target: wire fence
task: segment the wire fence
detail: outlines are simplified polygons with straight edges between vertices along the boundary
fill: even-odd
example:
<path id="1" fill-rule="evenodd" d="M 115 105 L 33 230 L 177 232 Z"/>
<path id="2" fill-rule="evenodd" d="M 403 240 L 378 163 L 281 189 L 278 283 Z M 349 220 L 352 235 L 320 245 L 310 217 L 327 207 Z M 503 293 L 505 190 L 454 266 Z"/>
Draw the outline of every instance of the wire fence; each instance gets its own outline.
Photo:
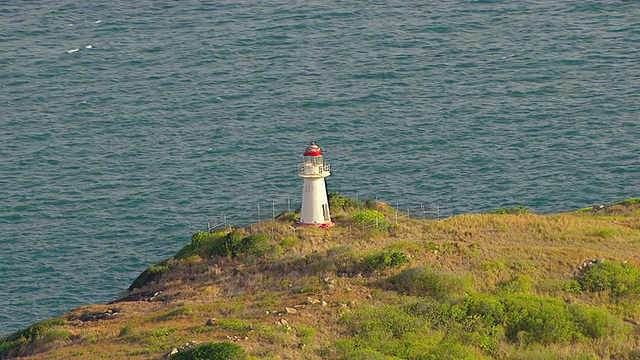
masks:
<path id="1" fill-rule="evenodd" d="M 275 219 L 280 215 L 284 213 L 298 211 L 301 206 L 300 199 L 283 198 L 276 200 L 267 200 L 257 201 L 240 209 L 236 208 L 231 211 L 212 216 L 207 223 L 207 228 L 209 232 L 234 226 L 244 226 L 249 224 L 260 223 L 264 221 Z M 350 196 L 341 194 L 341 196 L 350 197 L 364 204 L 367 199 L 372 199 L 378 204 L 383 203 L 393 208 L 392 212 L 387 211 L 385 222 L 389 224 L 395 223 L 404 218 L 437 220 L 443 218 L 440 204 L 419 203 L 407 204 L 399 201 L 391 202 L 380 201 L 377 196 L 362 196 L 362 194 L 357 194 Z M 380 223 L 371 223 L 365 225 L 364 230 L 368 227 L 379 227 Z"/>

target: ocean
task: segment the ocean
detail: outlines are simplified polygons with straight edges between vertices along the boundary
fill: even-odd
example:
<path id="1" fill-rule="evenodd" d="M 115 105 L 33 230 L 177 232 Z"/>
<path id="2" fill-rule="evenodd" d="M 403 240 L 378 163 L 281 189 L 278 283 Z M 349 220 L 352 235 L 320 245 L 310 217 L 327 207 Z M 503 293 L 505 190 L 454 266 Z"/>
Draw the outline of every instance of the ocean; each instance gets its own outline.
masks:
<path id="1" fill-rule="evenodd" d="M 144 269 L 170 256 L 188 242 L 191 234 L 226 220 L 233 225 L 244 225 L 300 205 L 302 186 L 296 169 L 309 142 L 319 143 L 332 167 L 327 190 L 358 198 L 371 197 L 394 206 L 438 206 L 442 216 L 484 212 L 501 207 L 523 205 L 537 213 L 561 212 L 640 196 L 640 2 L 636 1 L 305 1 L 185 1 L 173 2 L 113 0 L 109 2 L 54 1 L 0 1 L 0 332 L 0 336 L 89 303 L 105 303 L 117 298 Z"/>

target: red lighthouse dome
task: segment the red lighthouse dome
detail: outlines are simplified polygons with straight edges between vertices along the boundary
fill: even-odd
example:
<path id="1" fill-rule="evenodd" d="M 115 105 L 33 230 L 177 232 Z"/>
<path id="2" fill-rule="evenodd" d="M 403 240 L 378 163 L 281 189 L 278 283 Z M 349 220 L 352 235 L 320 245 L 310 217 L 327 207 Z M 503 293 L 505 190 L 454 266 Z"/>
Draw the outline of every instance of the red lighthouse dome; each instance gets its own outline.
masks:
<path id="1" fill-rule="evenodd" d="M 314 143 L 316 142 L 312 142 L 306 149 L 304 153 L 304 156 L 321 156 L 322 154 L 322 152 L 319 146 Z"/>

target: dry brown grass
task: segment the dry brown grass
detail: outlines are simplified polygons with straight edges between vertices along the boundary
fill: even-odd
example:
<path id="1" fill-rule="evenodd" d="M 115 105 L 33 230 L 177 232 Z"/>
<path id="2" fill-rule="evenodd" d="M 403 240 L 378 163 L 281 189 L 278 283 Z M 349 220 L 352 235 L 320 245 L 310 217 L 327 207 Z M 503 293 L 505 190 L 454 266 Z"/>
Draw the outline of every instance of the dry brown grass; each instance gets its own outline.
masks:
<path id="1" fill-rule="evenodd" d="M 554 344 L 549 347 L 558 354 L 571 354 L 576 346 L 601 358 L 607 358 L 623 349 L 640 348 L 640 308 L 632 301 L 615 303 L 607 293 L 574 293 L 561 290 L 563 285 L 577 274 L 578 267 L 588 259 L 602 258 L 640 264 L 640 206 L 615 205 L 602 211 L 545 215 L 527 214 L 507 215 L 489 214 L 457 216 L 441 220 L 417 220 L 404 217 L 387 229 L 363 229 L 349 222 L 347 213 L 337 213 L 338 226 L 329 229 L 297 228 L 282 220 L 265 221 L 243 229 L 247 233 L 263 233 L 270 236 L 275 250 L 258 259 L 240 256 L 236 259 L 215 257 L 207 259 L 196 256 L 170 261 L 171 270 L 159 280 L 137 291 L 163 291 L 153 301 L 123 302 L 107 305 L 91 305 L 78 308 L 66 314 L 67 323 L 59 328 L 69 332 L 69 337 L 49 348 L 43 345 L 31 351 L 47 350 L 24 359 L 139 359 L 160 358 L 173 347 L 179 347 L 190 341 L 206 342 L 230 340 L 240 345 L 253 357 L 280 359 L 318 359 L 331 357 L 330 344 L 345 335 L 337 321 L 345 311 L 365 304 L 376 305 L 398 301 L 398 297 L 376 286 L 376 282 L 411 266 L 422 265 L 431 266 L 470 278 L 473 291 L 495 293 L 501 284 L 519 275 L 528 275 L 532 280 L 532 292 L 606 308 L 622 316 L 636 329 L 634 333 L 574 344 Z M 358 265 L 363 256 L 382 250 L 400 250 L 410 257 L 411 263 L 402 267 L 380 271 L 365 271 Z M 297 238 L 301 241 L 287 248 L 278 247 L 287 236 Z M 503 343 L 499 352 L 508 356 L 518 345 Z M 91 319 L 92 314 L 98 317 L 110 310 L 114 315 L 108 318 Z M 208 318 L 218 319 L 214 326 L 204 326 Z M 392 211 L 388 211 L 389 221 L 393 223 Z M 297 309 L 295 313 L 287 313 L 287 308 Z"/>

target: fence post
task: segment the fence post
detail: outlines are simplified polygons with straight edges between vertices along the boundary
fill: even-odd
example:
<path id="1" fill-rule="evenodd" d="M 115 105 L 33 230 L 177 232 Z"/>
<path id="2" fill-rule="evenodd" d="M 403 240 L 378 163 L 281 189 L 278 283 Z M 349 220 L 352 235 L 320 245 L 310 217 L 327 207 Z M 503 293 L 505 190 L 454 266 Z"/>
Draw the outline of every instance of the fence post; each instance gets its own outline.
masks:
<path id="1" fill-rule="evenodd" d="M 272 219 L 275 219 L 275 200 L 272 200 Z"/>
<path id="2" fill-rule="evenodd" d="M 260 211 L 260 206 L 258 203 L 257 208 L 258 218 L 258 222 L 262 221 L 261 220 Z"/>

